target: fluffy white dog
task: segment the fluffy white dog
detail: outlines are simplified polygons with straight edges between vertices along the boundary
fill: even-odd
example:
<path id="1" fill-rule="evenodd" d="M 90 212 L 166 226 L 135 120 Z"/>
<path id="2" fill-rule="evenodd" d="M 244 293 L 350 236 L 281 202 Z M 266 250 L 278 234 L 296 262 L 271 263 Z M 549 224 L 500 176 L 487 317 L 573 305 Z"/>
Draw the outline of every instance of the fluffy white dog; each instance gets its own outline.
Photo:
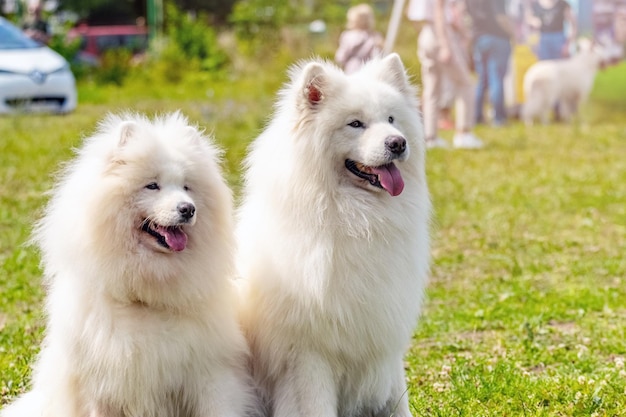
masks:
<path id="1" fill-rule="evenodd" d="M 546 60 L 537 62 L 530 67 L 525 74 L 523 79 L 524 103 L 521 117 L 528 126 L 538 119 L 544 124 L 548 123 L 553 110 L 558 106 L 559 115 L 562 120 L 568 121 L 577 114 L 580 105 L 587 100 L 593 86 L 597 71 L 605 62 L 606 58 L 604 49 L 599 44 L 595 45 L 582 41 L 579 52 L 570 58 L 559 60 Z"/>
<path id="2" fill-rule="evenodd" d="M 418 319 L 429 268 L 429 223 L 430 203 L 424 168 L 424 140 L 416 95 L 398 55 L 372 61 L 349 77 L 331 63 L 314 60 L 292 68 L 290 83 L 281 92 L 274 118 L 252 145 L 247 161 L 243 199 L 238 215 L 239 266 L 243 281 L 242 321 L 253 353 L 253 374 L 261 389 L 268 415 L 279 417 L 305 417 L 410 416 L 403 358 Z"/>
<path id="3" fill-rule="evenodd" d="M 108 116 L 100 125 L 97 133 L 87 139 L 75 159 L 62 172 L 43 217 L 35 229 L 34 240 L 41 249 L 48 293 L 46 302 L 47 324 L 45 339 L 33 374 L 33 389 L 3 411 L 1 417 L 158 417 L 243 416 L 255 406 L 251 378 L 247 370 L 248 348 L 237 321 L 232 286 L 234 240 L 231 194 L 218 169 L 218 150 L 178 112 L 152 121 L 141 115 Z"/>

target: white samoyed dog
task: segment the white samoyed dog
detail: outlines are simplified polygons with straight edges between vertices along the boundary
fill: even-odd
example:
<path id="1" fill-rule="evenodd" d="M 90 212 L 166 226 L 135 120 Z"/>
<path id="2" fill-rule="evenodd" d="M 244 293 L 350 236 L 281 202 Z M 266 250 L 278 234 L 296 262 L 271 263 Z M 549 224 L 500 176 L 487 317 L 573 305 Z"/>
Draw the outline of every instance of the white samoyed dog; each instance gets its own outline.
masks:
<path id="1" fill-rule="evenodd" d="M 565 121 L 570 121 L 577 113 L 581 105 L 587 100 L 592 89 L 597 71 L 607 62 L 607 51 L 600 44 L 593 44 L 587 40 L 580 40 L 579 45 L 579 51 L 573 56 L 567 59 L 538 61 L 525 72 L 523 81 L 524 101 L 522 112 L 522 117 L 526 125 L 532 125 L 535 120 L 540 120 L 544 125 L 549 122 L 554 108 L 558 106 L 560 118 Z"/>
<path id="2" fill-rule="evenodd" d="M 178 112 L 151 120 L 137 114 L 108 115 L 94 135 L 86 139 L 76 158 L 61 172 L 42 220 L 35 226 L 34 241 L 41 250 L 47 290 L 47 327 L 43 344 L 33 372 L 32 389 L 0 413 L 2 417 L 149 417 L 244 416 L 257 405 L 247 365 L 249 352 L 238 322 L 232 280 L 234 269 L 234 241 L 231 193 L 221 175 L 218 149 Z"/>
<path id="3" fill-rule="evenodd" d="M 252 145 L 246 160 L 245 181 L 237 228 L 242 296 L 241 319 L 252 350 L 252 366 L 268 415 L 278 417 L 305 417 L 410 416 L 403 358 L 418 319 L 429 269 L 429 227 L 430 203 L 425 174 L 424 138 L 416 94 L 397 53 L 370 62 L 353 75 L 347 75 L 330 63 L 316 59 L 292 68 L 290 83 L 281 92 L 274 118 Z"/>

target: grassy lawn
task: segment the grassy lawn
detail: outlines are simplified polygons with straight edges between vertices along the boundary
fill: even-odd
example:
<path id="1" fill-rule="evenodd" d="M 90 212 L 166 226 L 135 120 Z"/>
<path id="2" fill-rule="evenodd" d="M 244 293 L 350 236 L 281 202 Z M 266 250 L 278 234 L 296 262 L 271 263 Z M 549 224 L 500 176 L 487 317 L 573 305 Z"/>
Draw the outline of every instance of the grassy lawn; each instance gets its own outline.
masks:
<path id="1" fill-rule="evenodd" d="M 479 126 L 477 132 L 488 145 L 481 151 L 432 150 L 427 157 L 429 181 L 435 208 L 432 275 L 426 306 L 407 357 L 410 403 L 417 416 L 613 416 L 626 415 L 626 204 L 626 64 L 600 73 L 592 99 L 575 124 L 526 128 L 517 122 L 500 129 Z M 223 80 L 198 77 L 187 80 L 183 85 L 154 87 L 136 79 L 123 88 L 81 85 L 78 111 L 66 116 L 17 116 L 0 118 L 0 406 L 29 386 L 30 364 L 39 348 L 43 330 L 38 254 L 25 244 L 51 184 L 51 175 L 106 112 L 130 109 L 151 113 L 181 109 L 194 121 L 212 131 L 225 150 L 225 171 L 232 186 L 238 190 L 240 161 L 250 140 L 259 132 L 269 115 L 277 88 L 285 77 L 283 66 Z M 413 45 L 406 54 L 409 71 L 414 71 Z"/>

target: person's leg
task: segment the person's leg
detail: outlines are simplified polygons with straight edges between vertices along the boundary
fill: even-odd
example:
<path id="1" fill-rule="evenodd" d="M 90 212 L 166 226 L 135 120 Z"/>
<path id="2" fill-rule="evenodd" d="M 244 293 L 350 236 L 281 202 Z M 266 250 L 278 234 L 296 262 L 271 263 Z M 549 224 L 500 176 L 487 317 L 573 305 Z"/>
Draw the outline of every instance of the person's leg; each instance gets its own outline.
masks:
<path id="1" fill-rule="evenodd" d="M 538 60 L 547 60 L 549 56 L 548 44 L 547 35 L 546 33 L 540 33 L 537 51 L 537 56 Z"/>
<path id="2" fill-rule="evenodd" d="M 509 41 L 503 38 L 492 37 L 491 41 L 492 45 L 488 66 L 489 80 L 489 88 L 490 100 L 494 109 L 494 118 L 493 123 L 497 125 L 505 124 L 506 120 L 506 114 L 504 92 L 504 82 L 509 62 L 511 51 L 511 47 Z"/>
<path id="3" fill-rule="evenodd" d="M 439 97 L 441 93 L 441 70 L 437 60 L 438 47 L 432 25 L 426 25 L 420 32 L 418 39 L 418 45 L 417 52 L 421 67 L 422 85 L 422 113 L 426 141 L 435 141 L 438 137 L 437 127 L 439 108 Z"/>
<path id="4" fill-rule="evenodd" d="M 475 83 L 463 50 L 458 38 L 450 35 L 450 50 L 452 57 L 450 64 L 442 65 L 441 68 L 449 78 L 455 87 L 456 94 L 455 113 L 455 124 L 457 132 L 468 132 L 474 127 L 475 121 L 475 109 L 474 105 Z"/>
<path id="5" fill-rule="evenodd" d="M 453 128 L 454 124 L 452 118 L 452 109 L 455 99 L 455 92 L 453 83 L 443 74 L 441 81 L 441 92 L 439 100 L 439 106 L 438 129 L 441 130 L 448 130 Z"/>
<path id="6" fill-rule="evenodd" d="M 451 62 L 447 65 L 441 67 L 455 85 L 457 93 L 457 97 L 455 109 L 455 124 L 456 130 L 453 141 L 456 148 L 477 149 L 483 146 L 482 141 L 474 136 L 472 132 L 475 122 L 475 110 L 474 106 L 475 92 L 475 83 L 467 61 L 464 57 L 461 43 L 454 39 L 450 44 L 451 53 L 453 58 Z"/>
<path id="7" fill-rule="evenodd" d="M 475 85 L 472 78 L 468 78 L 456 84 L 457 97 L 455 104 L 455 127 L 457 132 L 468 132 L 472 130 L 475 124 L 475 110 L 474 106 L 475 94 Z"/>
<path id="8" fill-rule="evenodd" d="M 475 123 L 484 123 L 484 114 L 483 116 L 485 94 L 488 84 L 486 60 L 486 41 L 485 36 L 481 36 L 476 39 L 473 49 L 473 56 L 474 68 L 477 75 L 477 84 L 475 94 Z"/>

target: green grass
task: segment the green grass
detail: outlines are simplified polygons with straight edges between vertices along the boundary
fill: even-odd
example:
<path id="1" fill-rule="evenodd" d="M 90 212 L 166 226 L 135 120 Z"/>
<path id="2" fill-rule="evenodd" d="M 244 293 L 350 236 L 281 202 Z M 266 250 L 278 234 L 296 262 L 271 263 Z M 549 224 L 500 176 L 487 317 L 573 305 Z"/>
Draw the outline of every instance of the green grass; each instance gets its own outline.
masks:
<path id="1" fill-rule="evenodd" d="M 626 122 L 579 127 L 555 126 L 526 129 L 518 125 L 499 130 L 478 130 L 490 146 L 481 152 L 441 152 L 429 154 L 429 180 L 436 210 L 437 226 L 435 235 L 433 275 L 428 294 L 429 299 L 409 357 L 409 374 L 413 381 L 412 400 L 417 414 L 448 416 L 459 415 L 581 415 L 621 415 L 625 409 L 626 372 L 618 365 L 626 353 L 626 289 L 624 285 L 626 237 L 626 140 Z"/>
<path id="2" fill-rule="evenodd" d="M 516 122 L 500 130 L 481 126 L 476 132 L 487 142 L 487 148 L 479 151 L 432 150 L 428 152 L 427 167 L 435 210 L 432 275 L 426 305 L 407 358 L 410 403 L 417 416 L 626 416 L 626 256 L 626 99 L 623 94 L 626 83 L 626 64 L 600 73 L 592 98 L 575 124 L 526 128 Z M 51 186 L 51 175 L 106 112 L 130 109 L 151 113 L 182 109 L 192 120 L 213 133 L 225 151 L 224 167 L 230 184 L 238 190 L 240 162 L 249 141 L 257 135 L 270 114 L 275 94 L 285 76 L 285 63 L 280 62 L 251 74 L 237 74 L 220 79 L 194 74 L 179 86 L 155 85 L 133 78 L 124 88 L 81 85 L 79 109 L 68 116 L 25 115 L 0 118 L 0 405 L 28 387 L 32 362 L 42 336 L 42 296 L 38 254 L 24 243 L 46 199 L 44 192 Z M 410 71 L 415 72 L 414 41 L 401 45 Z"/>

